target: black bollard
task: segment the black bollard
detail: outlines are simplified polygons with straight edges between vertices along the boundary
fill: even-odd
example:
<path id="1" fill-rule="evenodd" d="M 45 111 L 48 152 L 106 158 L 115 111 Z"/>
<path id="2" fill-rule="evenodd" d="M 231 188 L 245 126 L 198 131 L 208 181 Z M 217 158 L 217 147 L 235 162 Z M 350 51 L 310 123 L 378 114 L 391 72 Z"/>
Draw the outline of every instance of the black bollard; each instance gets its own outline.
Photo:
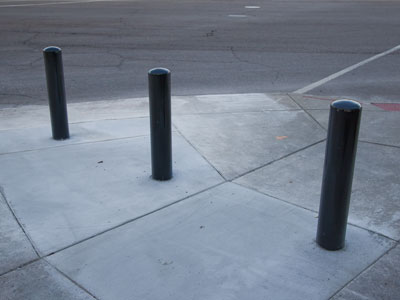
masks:
<path id="1" fill-rule="evenodd" d="M 149 93 L 150 123 L 151 135 L 151 148 L 152 170 L 152 178 L 156 180 L 168 180 L 172 178 L 172 153 L 171 130 L 171 91 L 170 72 L 168 69 L 160 68 L 155 68 L 148 71 Z"/>
<path id="2" fill-rule="evenodd" d="M 69 138 L 69 134 L 67 110 L 65 92 L 64 79 L 61 48 L 51 46 L 43 49 L 44 60 L 46 73 L 47 86 L 51 121 L 52 127 L 52 135 L 55 140 L 63 140 Z"/>
<path id="3" fill-rule="evenodd" d="M 362 107 L 358 102 L 350 100 L 338 100 L 331 103 L 324 167 L 321 195 L 320 202 L 317 235 L 317 243 L 322 247 L 328 250 L 338 250 L 344 247 L 348 214 L 350 201 L 358 137 Z"/>

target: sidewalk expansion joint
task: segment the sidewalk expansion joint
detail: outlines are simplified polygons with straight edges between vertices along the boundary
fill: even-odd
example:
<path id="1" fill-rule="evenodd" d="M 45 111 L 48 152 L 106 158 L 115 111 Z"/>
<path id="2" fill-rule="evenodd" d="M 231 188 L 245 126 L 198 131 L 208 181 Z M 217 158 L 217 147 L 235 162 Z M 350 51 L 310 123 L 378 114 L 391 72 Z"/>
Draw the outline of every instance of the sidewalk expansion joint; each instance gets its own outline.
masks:
<path id="1" fill-rule="evenodd" d="M 249 174 L 265 167 L 279 161 L 284 159 L 290 156 L 307 149 L 320 143 L 325 141 L 327 139 L 325 138 L 324 138 L 306 146 L 296 150 L 295 151 L 278 158 L 274 160 L 268 162 L 262 165 L 250 170 L 235 177 L 230 180 L 231 181 L 233 181 Z"/>
<path id="2" fill-rule="evenodd" d="M 325 131 L 326 131 L 328 130 L 314 118 L 300 103 L 298 103 L 288 92 L 287 96 L 301 108 L 309 117 L 313 120 Z"/>
<path id="3" fill-rule="evenodd" d="M 148 134 L 144 134 L 144 135 L 131 136 L 127 137 L 116 138 L 101 140 L 94 141 L 80 142 L 72 143 L 63 145 L 59 145 L 41 148 L 24 150 L 11 152 L 0 153 L 0 156 L 5 155 L 11 155 L 21 153 L 31 152 L 40 151 L 51 149 L 62 148 L 74 146 L 79 145 L 92 144 L 115 141 L 132 139 L 149 136 Z"/>
<path id="4" fill-rule="evenodd" d="M 394 148 L 399 149 L 400 149 L 400 146 L 392 145 L 385 144 L 376 142 L 374 142 L 363 140 L 360 139 L 359 142 L 364 143 L 375 145 L 381 146 Z"/>
<path id="5" fill-rule="evenodd" d="M 188 140 L 178 128 L 172 121 L 172 124 L 175 129 L 180 136 L 196 151 L 211 167 L 225 180 L 223 181 L 227 181 L 227 179 L 204 155 Z"/>
<path id="6" fill-rule="evenodd" d="M 21 268 L 23 268 L 34 263 L 39 261 L 42 260 L 42 257 L 38 257 L 34 259 L 17 266 L 18 267 L 15 267 L 0 274 L 0 278 L 1 277 L 17 270 Z"/>
<path id="7" fill-rule="evenodd" d="M 272 198 L 278 201 L 280 201 L 295 207 L 317 214 L 317 218 L 318 217 L 319 211 L 308 208 L 291 202 L 269 194 L 267 193 L 245 185 L 237 182 L 231 182 L 233 183 L 244 188 L 254 191 L 261 194 Z M 347 222 L 348 225 L 364 230 L 370 233 L 375 234 L 379 236 L 389 240 L 396 243 L 400 243 L 400 241 L 397 240 L 384 234 L 361 226 L 353 223 L 351 222 Z"/>
<path id="8" fill-rule="evenodd" d="M 121 223 L 109 228 L 88 237 L 76 242 L 61 248 L 46 255 L 42 256 L 42 258 L 45 258 L 70 248 L 97 237 L 116 229 L 153 214 L 176 204 L 184 201 L 197 195 L 217 187 L 227 182 L 228 181 L 223 181 L 219 183 L 206 188 L 197 192 L 175 201 L 158 208 L 134 218 L 125 221 Z"/>
<path id="9" fill-rule="evenodd" d="M 386 251 L 372 262 L 372 263 L 367 266 L 356 275 L 343 286 L 336 291 L 329 299 L 331 299 L 342 290 L 346 287 L 358 277 L 367 270 L 371 267 L 377 262 L 385 255 L 393 249 L 400 244 L 400 242 L 383 234 L 374 231 L 349 222 L 347 224 L 354 227 L 364 230 L 370 233 L 375 234 L 381 237 L 383 237 L 395 243 Z M 317 214 L 316 218 L 318 218 L 318 211 L 315 211 L 311 209 L 295 204 L 279 198 L 268 194 L 269 193 L 262 192 L 258 190 L 241 184 L 236 182 L 233 182 L 233 183 L 242 187 L 245 188 L 249 189 L 261 194 L 265 195 L 274 199 L 277 201 L 280 201 L 292 206 L 309 211 L 313 213 Z"/>
<path id="10" fill-rule="evenodd" d="M 29 242 L 32 248 L 37 256 L 40 257 L 38 250 L 37 250 L 33 241 L 25 230 L 24 228 L 18 219 L 14 211 L 8 201 L 5 193 L 3 187 L 0 186 L 0 193 L 1 199 L 2 197 L 4 201 L 12 215 L 15 220 L 25 236 Z"/>
<path id="11" fill-rule="evenodd" d="M 90 295 L 93 298 L 97 300 L 99 298 L 95 296 L 95 295 L 80 284 L 71 278 L 66 274 L 60 270 L 60 269 L 53 265 L 46 259 L 44 257 L 43 261 L 45 261 L 49 266 L 53 268 L 59 273 L 73 284 L 75 285 L 86 293 Z"/>
<path id="12" fill-rule="evenodd" d="M 92 239 L 118 228 L 133 222 L 147 216 L 184 201 L 190 198 L 207 191 L 217 187 L 227 182 L 228 181 L 223 181 L 219 183 L 197 192 L 193 194 L 180 199 L 168 204 L 149 212 L 137 217 L 130 219 L 112 227 L 107 229 L 88 237 L 74 243 L 52 252 L 48 254 L 41 256 L 35 248 L 35 251 L 38 256 L 39 257 L 35 259 L 20 265 L 12 269 L 0 274 L 0 277 L 21 268 L 31 264 L 35 262 L 53 255 L 75 246 L 84 242 Z M 46 262 L 50 263 L 46 259 Z"/>
<path id="13" fill-rule="evenodd" d="M 95 119 L 79 121 L 75 121 L 69 122 L 70 125 L 73 124 L 93 123 L 101 121 L 114 121 L 125 120 L 129 120 L 142 119 L 149 118 L 149 115 L 145 115 L 143 116 L 127 117 L 113 118 Z"/>
<path id="14" fill-rule="evenodd" d="M 243 184 L 236 182 L 231 182 L 233 183 L 244 188 L 248 189 L 263 195 L 274 199 L 278 201 L 283 202 L 292 206 L 294 206 L 298 208 L 306 210 L 310 212 L 318 214 L 318 211 L 296 204 L 280 198 L 267 193 L 259 190 L 252 187 L 247 186 Z"/>
<path id="15" fill-rule="evenodd" d="M 352 222 L 348 222 L 349 225 L 365 230 L 369 232 L 370 233 L 375 234 L 387 239 L 396 243 L 398 243 L 398 241 L 397 240 L 382 233 L 378 232 L 375 231 L 361 226 L 353 223 Z"/>
<path id="16" fill-rule="evenodd" d="M 253 113 L 257 113 L 261 114 L 267 112 L 285 112 L 302 111 L 302 109 L 292 108 L 294 109 L 269 109 L 253 110 L 235 111 L 215 112 L 203 112 L 183 113 L 176 113 L 171 117 L 178 116 L 182 116 L 201 115 L 233 115 L 240 114 Z"/>
<path id="17" fill-rule="evenodd" d="M 333 298 L 355 280 L 361 275 L 369 269 L 375 264 L 382 258 L 397 246 L 398 246 L 399 243 L 397 241 L 396 243 L 381 255 L 377 258 L 370 264 L 363 269 L 356 275 L 350 280 L 346 283 L 333 294 L 329 299 L 333 299 Z"/>

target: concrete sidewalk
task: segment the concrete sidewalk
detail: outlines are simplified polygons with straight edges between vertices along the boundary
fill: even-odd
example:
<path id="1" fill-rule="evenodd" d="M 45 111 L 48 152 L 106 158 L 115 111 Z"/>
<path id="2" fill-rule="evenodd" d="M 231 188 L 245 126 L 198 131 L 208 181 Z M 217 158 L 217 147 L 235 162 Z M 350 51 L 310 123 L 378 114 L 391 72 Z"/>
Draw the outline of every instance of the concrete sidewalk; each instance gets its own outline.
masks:
<path id="1" fill-rule="evenodd" d="M 0 299 L 302 299 L 396 299 L 400 294 L 400 135 L 400 114 L 396 105 L 364 104 L 345 249 L 327 252 L 316 245 L 315 240 L 329 104 L 334 98 L 295 94 L 238 94 L 173 97 L 173 179 L 164 183 L 151 180 L 148 107 L 146 98 L 72 104 L 68 105 L 71 139 L 64 141 L 52 141 L 48 106 L 27 106 L 0 109 Z"/>

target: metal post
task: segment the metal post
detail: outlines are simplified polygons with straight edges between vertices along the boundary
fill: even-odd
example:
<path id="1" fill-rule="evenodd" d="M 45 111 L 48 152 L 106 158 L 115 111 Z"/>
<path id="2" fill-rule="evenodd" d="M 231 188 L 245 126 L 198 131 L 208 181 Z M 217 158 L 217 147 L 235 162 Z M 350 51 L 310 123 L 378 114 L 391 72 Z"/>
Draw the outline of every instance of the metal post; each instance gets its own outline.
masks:
<path id="1" fill-rule="evenodd" d="M 168 180 L 172 178 L 172 153 L 171 130 L 171 91 L 170 72 L 168 69 L 160 68 L 155 68 L 148 71 L 149 93 L 150 123 L 151 135 L 151 148 L 152 170 L 152 178 L 156 180 Z"/>
<path id="2" fill-rule="evenodd" d="M 322 247 L 329 250 L 338 250 L 344 247 L 348 214 L 350 201 L 354 168 L 362 107 L 358 102 L 350 100 L 339 100 L 332 102 L 330 108 L 330 113 L 324 167 L 319 213 L 318 227 L 317 232 L 317 243 Z"/>
<path id="3" fill-rule="evenodd" d="M 55 140 L 63 140 L 69 138 L 69 134 L 66 99 L 65 94 L 64 79 L 61 48 L 52 46 L 43 49 L 44 60 L 46 73 L 47 86 L 51 121 L 52 127 L 52 135 Z"/>

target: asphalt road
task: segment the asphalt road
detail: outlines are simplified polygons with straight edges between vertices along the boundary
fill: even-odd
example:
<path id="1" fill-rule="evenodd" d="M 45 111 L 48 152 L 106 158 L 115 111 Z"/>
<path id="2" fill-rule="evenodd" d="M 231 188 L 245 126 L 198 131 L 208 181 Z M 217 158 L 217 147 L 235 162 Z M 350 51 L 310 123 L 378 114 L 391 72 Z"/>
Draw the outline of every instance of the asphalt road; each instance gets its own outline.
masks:
<path id="1" fill-rule="evenodd" d="M 400 1 L 379 1 L 277 0 L 273 1 L 247 0 L 179 0 L 98 1 L 90 2 L 72 0 L 24 1 L 0 1 L 0 103 L 2 107 L 33 103 L 47 103 L 45 76 L 41 49 L 50 45 L 57 45 L 63 49 L 64 67 L 68 102 L 74 102 L 147 96 L 147 70 L 159 66 L 169 68 L 172 72 L 172 95 L 268 92 L 292 92 L 352 65 L 400 44 Z M 335 95 L 392 102 L 398 101 L 400 93 L 400 51 L 396 51 L 309 91 L 310 94 Z M 259 6 L 259 8 L 248 8 L 244 6 Z"/>

